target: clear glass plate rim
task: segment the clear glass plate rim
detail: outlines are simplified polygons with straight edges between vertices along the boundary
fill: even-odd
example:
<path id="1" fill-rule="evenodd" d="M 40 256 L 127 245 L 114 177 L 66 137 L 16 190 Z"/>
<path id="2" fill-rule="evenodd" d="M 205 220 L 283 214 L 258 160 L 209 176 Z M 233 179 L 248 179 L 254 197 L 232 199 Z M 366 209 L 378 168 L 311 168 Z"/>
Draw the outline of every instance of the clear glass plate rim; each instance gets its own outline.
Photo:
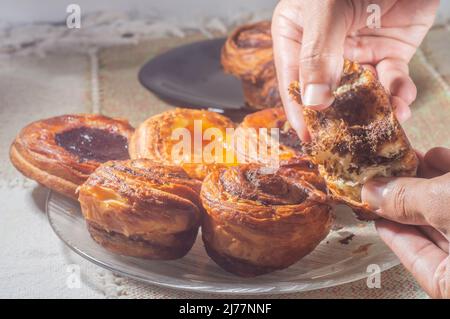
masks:
<path id="1" fill-rule="evenodd" d="M 58 231 L 52 221 L 49 211 L 49 204 L 53 192 L 48 190 L 45 207 L 48 221 L 53 231 L 62 242 L 73 251 L 80 256 L 96 265 L 113 272 L 136 280 L 161 287 L 185 291 L 201 293 L 226 294 L 243 295 L 255 294 L 259 295 L 272 294 L 283 294 L 299 292 L 304 292 L 327 288 L 346 284 L 366 278 L 371 274 L 362 273 L 356 276 L 344 276 L 340 279 L 333 281 L 335 282 L 326 281 L 322 284 L 312 284 L 304 282 L 303 283 L 297 282 L 297 283 L 281 281 L 276 286 L 267 287 L 270 285 L 258 287 L 241 282 L 241 287 L 237 288 L 231 285 L 216 282 L 216 286 L 212 285 L 197 284 L 193 281 L 176 279 L 163 275 L 157 275 L 153 274 L 151 279 L 118 269 L 111 265 L 105 261 L 98 260 L 83 251 L 74 245 L 68 243 L 64 237 Z M 388 270 L 400 264 L 399 259 L 394 259 L 387 262 L 383 263 L 382 271 Z M 164 279 L 176 280 L 175 284 L 164 282 Z M 296 285 L 303 288 L 291 288 Z M 289 288 L 283 288 L 287 284 Z"/>

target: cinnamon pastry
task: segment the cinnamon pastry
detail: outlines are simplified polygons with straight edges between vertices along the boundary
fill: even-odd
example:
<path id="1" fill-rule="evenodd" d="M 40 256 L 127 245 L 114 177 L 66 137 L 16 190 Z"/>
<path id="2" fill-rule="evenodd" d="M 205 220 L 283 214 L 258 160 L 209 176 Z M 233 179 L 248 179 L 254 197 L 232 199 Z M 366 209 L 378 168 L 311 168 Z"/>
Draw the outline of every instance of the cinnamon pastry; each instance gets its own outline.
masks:
<path id="1" fill-rule="evenodd" d="M 302 143 L 295 131 L 288 122 L 285 114 L 283 108 L 270 108 L 247 115 L 239 126 L 236 135 L 246 139 L 254 145 L 258 145 L 262 140 L 276 139 L 267 143 L 267 152 L 259 152 L 258 155 L 262 155 L 272 158 L 269 162 L 264 158 L 255 158 L 250 156 L 249 161 L 268 164 L 276 159 L 282 162 L 296 156 L 304 155 Z M 272 132 L 271 129 L 278 129 Z M 242 145 L 237 142 L 236 145 Z M 261 137 L 261 134 L 266 135 Z M 243 152 L 236 152 L 240 154 Z"/>
<path id="2" fill-rule="evenodd" d="M 304 107 L 304 117 L 312 138 L 310 153 L 327 183 L 329 189 L 337 199 L 353 207 L 361 219 L 372 219 L 377 217 L 366 204 L 361 202 L 361 193 L 362 185 L 369 179 L 376 177 L 407 176 L 414 176 L 416 172 L 418 161 L 405 133 L 395 117 L 389 96 L 372 72 L 363 68 L 357 62 L 345 61 L 343 73 L 339 86 L 334 92 L 335 100 L 332 106 L 323 111 L 315 111 Z M 295 97 L 300 95 L 298 82 L 291 85 L 291 92 Z"/>
<path id="3" fill-rule="evenodd" d="M 79 189 L 79 200 L 90 234 L 95 241 L 112 252 L 123 255 L 152 259 L 175 259 L 184 256 L 191 248 L 196 238 L 201 218 L 201 208 L 199 197 L 201 182 L 191 179 L 180 167 L 156 165 L 151 160 L 141 159 L 139 160 L 115 161 L 108 162 L 100 166 Z"/>
<path id="4" fill-rule="evenodd" d="M 172 165 L 179 165 L 192 177 L 202 180 L 208 172 L 218 166 L 232 164 L 235 160 L 232 154 L 228 155 L 228 148 L 225 140 L 227 128 L 235 128 L 233 122 L 220 114 L 203 110 L 198 110 L 177 108 L 151 117 L 141 124 L 132 137 L 129 145 L 131 158 L 148 158 L 157 163 Z M 219 146 L 220 151 L 215 152 L 215 147 L 211 149 L 211 145 Z"/>
<path id="5" fill-rule="evenodd" d="M 207 254 L 222 268 L 236 275 L 247 277 L 260 275 L 288 267 L 312 251 L 329 232 L 333 219 L 332 207 L 327 203 L 327 197 L 324 192 L 324 183 L 308 160 L 298 159 L 297 163 L 273 169 L 256 164 L 245 164 L 214 171 L 207 176 L 202 185 L 201 197 L 206 213 L 203 219 L 202 235 Z"/>
<path id="6" fill-rule="evenodd" d="M 271 32 L 270 27 L 270 21 L 264 21 L 256 23 L 244 25 L 236 29 L 227 40 L 222 50 L 221 61 L 223 67 L 225 71 L 238 77 L 242 80 L 243 90 L 245 101 L 250 107 L 259 109 L 269 107 L 281 106 L 281 99 L 279 94 L 273 57 Z"/>
<path id="7" fill-rule="evenodd" d="M 64 115 L 34 122 L 22 129 L 12 144 L 10 150 L 10 159 L 14 166 L 24 175 L 55 191 L 76 199 L 75 191 L 101 163 L 110 160 L 128 159 L 128 139 L 134 130 L 127 121 L 109 118 L 101 115 L 80 114 L 78 115 Z"/>

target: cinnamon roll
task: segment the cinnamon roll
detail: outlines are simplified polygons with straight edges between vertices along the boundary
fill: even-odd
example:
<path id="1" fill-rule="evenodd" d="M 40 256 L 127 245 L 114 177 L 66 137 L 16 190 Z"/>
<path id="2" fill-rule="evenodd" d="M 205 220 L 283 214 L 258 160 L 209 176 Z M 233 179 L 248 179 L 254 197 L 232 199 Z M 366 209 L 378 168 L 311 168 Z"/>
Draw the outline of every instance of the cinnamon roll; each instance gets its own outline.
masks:
<path id="1" fill-rule="evenodd" d="M 222 50 L 221 59 L 222 66 L 226 72 L 234 75 L 242 80 L 243 91 L 245 100 L 250 107 L 258 109 L 269 107 L 281 106 L 281 99 L 279 94 L 273 57 L 271 32 L 270 27 L 270 21 L 264 21 L 256 23 L 244 25 L 236 29 L 227 40 Z"/>
<path id="2" fill-rule="evenodd" d="M 227 271 L 240 276 L 248 277 L 260 275 L 285 268 L 293 264 L 309 253 L 328 235 L 333 219 L 332 207 L 328 204 L 324 189 L 324 183 L 308 160 L 299 161 L 294 164 L 273 169 L 256 164 L 245 164 L 214 171 L 207 176 L 202 185 L 201 200 L 206 211 L 202 225 L 202 237 L 208 255 L 220 266 Z"/>
<path id="3" fill-rule="evenodd" d="M 202 180 L 208 172 L 216 167 L 235 163 L 235 159 L 230 148 L 226 144 L 227 128 L 233 129 L 235 125 L 231 120 L 217 113 L 202 110 L 198 110 L 177 108 L 173 110 L 167 111 L 149 118 L 138 127 L 132 137 L 129 145 L 131 158 L 148 158 L 157 163 L 172 165 L 179 165 L 192 177 Z"/>
<path id="4" fill-rule="evenodd" d="M 109 160 L 121 160 L 129 158 L 128 151 L 128 140 L 134 130 L 127 121 L 94 114 L 81 114 L 77 115 L 67 115 L 59 116 L 34 122 L 23 128 L 13 142 L 10 149 L 10 159 L 14 166 L 24 175 L 57 192 L 76 199 L 75 189 L 85 181 L 88 177 L 100 164 Z"/>
<path id="5" fill-rule="evenodd" d="M 201 182 L 190 178 L 180 167 L 158 165 L 147 159 L 116 161 L 108 162 L 100 166 L 79 189 L 79 200 L 90 234 L 95 241 L 112 252 L 123 255 L 151 259 L 175 259 L 184 256 L 191 248 L 196 238 L 201 218 L 201 207 L 199 197 Z"/>
<path id="6" fill-rule="evenodd" d="M 372 72 L 361 67 L 358 63 L 346 60 L 344 67 L 343 74 L 338 88 L 334 91 L 335 101 L 331 106 L 323 111 L 317 111 L 307 108 L 303 108 L 305 120 L 312 139 L 310 153 L 327 183 L 328 189 L 332 192 L 336 199 L 352 206 L 361 219 L 372 219 L 377 217 L 368 205 L 361 202 L 361 193 L 362 185 L 368 180 L 375 177 L 408 176 L 415 176 L 418 164 L 418 160 L 414 151 L 411 146 L 405 133 L 395 117 L 389 96 Z M 300 95 L 298 82 L 291 85 L 291 93 L 295 98 Z"/>

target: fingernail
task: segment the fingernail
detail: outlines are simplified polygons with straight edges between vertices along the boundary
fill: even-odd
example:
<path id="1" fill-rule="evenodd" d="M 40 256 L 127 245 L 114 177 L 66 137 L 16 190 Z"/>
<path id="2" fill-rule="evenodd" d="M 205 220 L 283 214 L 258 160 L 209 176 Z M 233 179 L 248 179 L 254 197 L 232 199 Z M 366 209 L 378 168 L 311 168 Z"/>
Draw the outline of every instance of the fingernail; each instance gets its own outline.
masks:
<path id="1" fill-rule="evenodd" d="M 334 99 L 334 97 L 332 93 L 331 88 L 328 84 L 307 84 L 305 87 L 304 93 L 302 97 L 303 104 L 309 107 L 316 108 L 320 107 L 325 108 L 331 105 Z"/>
<path id="2" fill-rule="evenodd" d="M 380 180 L 373 180 L 365 183 L 362 189 L 361 194 L 361 198 L 363 203 L 367 203 L 372 209 L 376 210 L 380 208 L 386 193 L 387 189 L 388 181 Z"/>

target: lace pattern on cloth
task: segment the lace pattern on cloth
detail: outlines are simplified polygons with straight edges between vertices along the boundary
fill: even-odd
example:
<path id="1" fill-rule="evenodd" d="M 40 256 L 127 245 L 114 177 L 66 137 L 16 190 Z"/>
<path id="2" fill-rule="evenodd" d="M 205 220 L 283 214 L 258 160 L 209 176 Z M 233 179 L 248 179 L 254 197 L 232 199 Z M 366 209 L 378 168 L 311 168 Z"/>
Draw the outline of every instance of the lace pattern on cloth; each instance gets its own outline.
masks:
<path id="1" fill-rule="evenodd" d="M 201 21 L 179 22 L 153 17 L 134 19 L 131 14 L 124 13 L 102 12 L 83 16 L 80 29 L 69 29 L 64 22 L 55 24 L 55 23 L 28 24 L 11 26 L 6 24 L 0 25 L 0 58 L 15 55 L 27 55 L 32 54 L 41 55 L 55 51 L 62 52 L 66 51 L 86 53 L 99 48 L 129 44 L 137 44 L 142 40 L 166 37 L 184 37 L 189 34 L 201 32 L 207 39 L 219 34 L 224 34 L 233 27 L 245 22 L 251 22 L 269 18 L 271 13 L 266 11 L 262 11 L 251 14 L 236 14 L 226 18 L 210 17 Z"/>

